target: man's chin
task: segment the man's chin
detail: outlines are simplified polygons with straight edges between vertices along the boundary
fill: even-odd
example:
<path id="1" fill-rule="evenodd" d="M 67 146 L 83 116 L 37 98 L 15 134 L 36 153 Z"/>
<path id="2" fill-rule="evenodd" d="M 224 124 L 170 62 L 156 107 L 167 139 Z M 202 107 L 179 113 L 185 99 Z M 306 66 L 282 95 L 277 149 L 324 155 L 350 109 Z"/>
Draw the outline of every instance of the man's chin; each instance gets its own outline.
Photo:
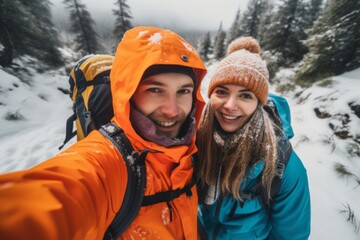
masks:
<path id="1" fill-rule="evenodd" d="M 166 131 L 158 129 L 157 132 L 157 133 L 159 136 L 163 136 L 169 138 L 176 138 L 178 135 L 179 131 L 178 129 L 170 131 Z"/>

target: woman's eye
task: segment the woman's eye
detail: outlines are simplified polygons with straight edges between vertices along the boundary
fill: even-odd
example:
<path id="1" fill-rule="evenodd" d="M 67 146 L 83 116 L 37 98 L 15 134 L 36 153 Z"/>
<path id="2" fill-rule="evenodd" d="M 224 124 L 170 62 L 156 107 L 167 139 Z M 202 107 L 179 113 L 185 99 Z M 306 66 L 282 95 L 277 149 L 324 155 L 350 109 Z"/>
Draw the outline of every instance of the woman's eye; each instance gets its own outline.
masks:
<path id="1" fill-rule="evenodd" d="M 227 93 L 223 90 L 216 90 L 215 93 L 219 95 L 224 95 Z"/>

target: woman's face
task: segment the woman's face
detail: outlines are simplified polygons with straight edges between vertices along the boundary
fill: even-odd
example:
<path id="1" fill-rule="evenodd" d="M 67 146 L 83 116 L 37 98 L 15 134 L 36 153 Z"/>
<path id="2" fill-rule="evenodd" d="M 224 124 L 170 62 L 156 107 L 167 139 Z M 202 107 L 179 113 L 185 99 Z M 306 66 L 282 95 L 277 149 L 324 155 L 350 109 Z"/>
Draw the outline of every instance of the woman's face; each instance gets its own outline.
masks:
<path id="1" fill-rule="evenodd" d="M 223 130 L 227 132 L 233 132 L 237 130 L 243 126 L 254 112 L 258 104 L 258 100 L 255 94 L 249 90 L 239 85 L 231 84 L 225 84 L 219 86 L 215 88 L 210 97 L 210 103 L 213 110 L 214 114 L 220 125 Z"/>

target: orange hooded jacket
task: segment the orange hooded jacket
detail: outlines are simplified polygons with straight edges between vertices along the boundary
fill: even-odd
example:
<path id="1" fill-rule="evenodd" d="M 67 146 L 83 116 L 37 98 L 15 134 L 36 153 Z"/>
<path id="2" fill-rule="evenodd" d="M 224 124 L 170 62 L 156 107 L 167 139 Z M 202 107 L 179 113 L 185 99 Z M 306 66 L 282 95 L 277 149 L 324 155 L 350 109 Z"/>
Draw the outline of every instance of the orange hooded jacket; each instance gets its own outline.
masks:
<path id="1" fill-rule="evenodd" d="M 121 156 L 115 147 L 97 131 L 93 131 L 90 135 L 56 156 L 28 170 L 0 175 L 0 239 L 12 240 L 19 239 L 82 239 L 102 239 L 107 228 L 122 204 L 127 182 L 127 170 Z M 198 123 L 204 103 L 200 93 L 200 84 L 206 73 L 204 64 L 191 46 L 179 36 L 171 31 L 148 27 L 136 27 L 126 33 L 117 50 L 110 77 L 114 111 L 113 121 L 124 130 L 135 150 L 152 149 L 163 153 L 148 153 L 146 161 L 146 184 L 145 195 L 181 188 L 190 183 L 193 172 L 193 168 L 190 156 L 196 152 L 195 135 L 189 146 L 176 146 L 167 148 L 141 138 L 134 130 L 130 121 L 130 99 L 137 87 L 145 70 L 150 66 L 156 64 L 175 64 L 193 68 L 196 76 L 196 118 Z M 160 203 L 141 208 L 136 218 L 120 239 L 197 239 L 197 198 L 196 187 L 192 188 L 193 197 L 187 198 L 185 194 L 172 201 L 172 222 L 169 217 L 169 210 L 166 203 Z"/>

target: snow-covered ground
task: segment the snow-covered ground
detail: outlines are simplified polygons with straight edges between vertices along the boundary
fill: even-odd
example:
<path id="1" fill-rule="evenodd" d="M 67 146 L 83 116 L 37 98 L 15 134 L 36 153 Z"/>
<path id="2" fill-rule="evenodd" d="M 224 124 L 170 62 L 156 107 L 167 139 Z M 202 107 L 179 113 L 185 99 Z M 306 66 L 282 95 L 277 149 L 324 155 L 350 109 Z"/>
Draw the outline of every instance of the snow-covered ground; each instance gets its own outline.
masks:
<path id="1" fill-rule="evenodd" d="M 292 112 L 292 124 L 295 131 L 295 136 L 292 142 L 295 149 L 305 165 L 308 173 L 311 194 L 312 212 L 312 230 L 311 239 L 329 239 L 334 240 L 338 239 L 351 240 L 360 239 L 360 234 L 359 230 L 360 224 L 360 152 L 357 147 L 357 155 L 351 156 L 346 149 L 351 146 L 356 149 L 353 145 L 355 142 L 351 139 L 342 140 L 335 136 L 328 124 L 340 125 L 335 114 L 348 114 L 350 118 L 348 125 L 348 129 L 351 136 L 360 136 L 360 118 L 355 115 L 348 105 L 349 102 L 355 102 L 360 106 L 360 69 L 356 70 L 333 78 L 333 82 L 332 86 L 326 87 L 314 86 L 302 92 L 300 96 L 296 98 L 288 97 Z M 339 171 L 335 171 L 335 167 L 343 165 L 354 176 L 340 177 Z M 315 107 L 332 115 L 332 118 L 319 119 L 314 112 Z M 353 219 L 350 214 L 354 214 Z"/>
<path id="2" fill-rule="evenodd" d="M 58 88 L 64 89 L 68 89 L 68 76 L 57 72 L 47 72 L 40 75 L 30 68 L 33 80 L 29 85 L 22 82 L 16 77 L 5 72 L 0 67 L 0 124 L 1 128 L 0 135 L 0 173 L 14 171 L 28 168 L 43 161 L 59 152 L 58 148 L 62 143 L 65 137 L 65 128 L 66 120 L 71 114 L 72 103 L 70 97 L 61 92 Z M 6 120 L 10 116 L 20 119 L 17 120 Z"/>
<path id="3" fill-rule="evenodd" d="M 330 122 L 335 129 L 339 129 L 345 118 L 346 126 L 350 136 L 360 136 L 360 120 L 349 107 L 348 103 L 350 102 L 360 105 L 360 69 L 333 78 L 333 83 L 328 87 L 314 86 L 303 91 L 299 89 L 286 95 L 291 106 L 293 127 L 296 135 L 292 140 L 294 148 L 306 166 L 309 178 L 312 206 L 312 231 L 310 239 L 317 240 L 321 239 L 332 240 L 344 239 L 349 240 L 360 239 L 360 186 L 360 156 L 345 150 L 351 146 L 355 148 L 354 141 L 350 139 L 342 140 L 333 135 L 333 131 L 329 126 Z M 72 103 L 68 96 L 58 89 L 68 89 L 68 76 L 60 71 L 47 72 L 39 74 L 30 68 L 31 79 L 30 84 L 25 84 L 18 78 L 5 72 L 1 67 L 0 70 L 0 173 L 4 173 L 29 168 L 59 153 L 58 147 L 62 144 L 65 136 L 65 126 L 66 120 L 72 113 L 71 107 Z M 340 177 L 334 166 L 342 166 L 354 175 Z M 315 116 L 314 107 L 333 116 L 334 117 L 321 119 Z M 214 66 L 209 66 L 209 73 L 204 82 L 202 90 L 205 94 L 208 81 Z M 76 140 L 72 140 L 65 148 L 72 144 Z M 284 79 L 287 72 L 283 71 Z"/>

